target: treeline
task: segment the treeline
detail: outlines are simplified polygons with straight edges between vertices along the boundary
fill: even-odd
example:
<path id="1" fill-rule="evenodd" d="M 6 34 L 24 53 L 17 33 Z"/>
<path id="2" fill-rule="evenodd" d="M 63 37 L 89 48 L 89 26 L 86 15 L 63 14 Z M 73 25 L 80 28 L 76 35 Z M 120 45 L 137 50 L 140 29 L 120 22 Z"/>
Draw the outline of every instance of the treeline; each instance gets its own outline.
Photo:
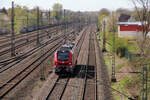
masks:
<path id="1" fill-rule="evenodd" d="M 64 10 L 62 5 L 58 3 L 55 3 L 52 8 L 54 9 L 50 10 L 41 10 L 40 8 L 36 7 L 32 9 L 29 9 L 29 8 L 25 6 L 15 5 L 14 10 L 15 14 L 14 12 L 15 33 L 19 33 L 21 28 L 24 27 L 32 26 L 36 26 L 38 21 L 39 25 L 52 24 L 60 23 L 64 21 L 66 22 L 75 21 L 87 21 L 88 23 L 89 19 L 91 21 L 95 21 L 96 19 L 96 12 L 90 13 L 92 12 L 79 12 L 81 11 L 76 12 L 69 10 L 66 9 Z M 7 25 L 5 25 L 5 26 L 9 27 L 6 29 L 9 29 L 11 32 L 11 25 L 12 9 L 10 8 L 6 10 L 7 12 L 8 13 L 4 15 L 8 17 L 8 18 L 7 22 L 6 19 L 4 22 L 4 17 L 0 17 L 0 23 L 7 23 Z M 4 25 L 1 28 L 5 28 Z M 39 18 L 39 21 L 36 20 Z"/>

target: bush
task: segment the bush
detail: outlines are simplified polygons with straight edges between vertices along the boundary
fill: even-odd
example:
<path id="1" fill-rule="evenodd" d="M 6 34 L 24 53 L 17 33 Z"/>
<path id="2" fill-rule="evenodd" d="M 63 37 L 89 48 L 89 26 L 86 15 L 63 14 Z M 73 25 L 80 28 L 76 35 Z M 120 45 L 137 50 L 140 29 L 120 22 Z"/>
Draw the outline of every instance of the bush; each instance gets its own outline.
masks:
<path id="1" fill-rule="evenodd" d="M 124 54 L 126 49 L 130 48 L 129 47 L 128 42 L 126 39 L 117 37 L 116 35 L 115 38 L 115 52 L 119 55 L 120 54 L 122 56 L 126 55 Z M 108 33 L 106 37 L 108 38 L 106 38 L 109 43 L 111 46 L 109 46 L 109 50 L 111 51 L 114 49 L 112 48 L 113 42 L 113 33 L 109 33 L 109 35 Z"/>
<path id="2" fill-rule="evenodd" d="M 132 78 L 125 78 L 121 80 L 120 83 L 120 88 L 122 89 L 126 88 L 130 88 L 132 86 L 133 80 Z"/>

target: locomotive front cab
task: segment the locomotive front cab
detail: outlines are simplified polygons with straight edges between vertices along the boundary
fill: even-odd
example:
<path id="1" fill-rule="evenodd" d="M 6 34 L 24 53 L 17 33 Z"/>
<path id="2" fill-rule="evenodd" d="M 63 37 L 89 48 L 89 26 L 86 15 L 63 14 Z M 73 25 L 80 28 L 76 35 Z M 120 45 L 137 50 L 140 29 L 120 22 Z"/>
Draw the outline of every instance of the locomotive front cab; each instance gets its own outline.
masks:
<path id="1" fill-rule="evenodd" d="M 70 49 L 66 48 L 62 47 L 64 48 L 62 48 L 55 53 L 55 62 L 54 60 L 55 66 L 55 73 L 61 72 L 65 72 L 63 71 L 68 72 L 73 72 L 72 57 L 72 53 Z"/>

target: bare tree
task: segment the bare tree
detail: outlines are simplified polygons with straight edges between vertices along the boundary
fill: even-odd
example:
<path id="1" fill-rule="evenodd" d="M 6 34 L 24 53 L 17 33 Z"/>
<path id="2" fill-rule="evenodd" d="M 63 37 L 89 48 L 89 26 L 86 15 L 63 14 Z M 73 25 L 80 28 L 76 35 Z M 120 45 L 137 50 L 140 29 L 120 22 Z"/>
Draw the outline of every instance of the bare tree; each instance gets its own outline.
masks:
<path id="1" fill-rule="evenodd" d="M 143 65 L 149 63 L 150 57 L 149 58 L 150 54 L 150 41 L 148 36 L 150 28 L 149 29 L 150 25 L 150 8 L 149 10 L 150 4 L 150 0 L 132 0 L 133 5 L 134 4 L 137 15 L 142 27 L 141 28 L 142 33 L 141 34 L 143 35 L 138 34 L 137 38 L 137 42 L 140 52 L 140 56 L 137 60 L 139 61 L 136 61 L 136 65 L 137 64 Z"/>
<path id="2" fill-rule="evenodd" d="M 149 6 L 150 6 L 149 3 L 150 5 L 150 0 L 132 0 L 133 3 L 135 7 L 137 14 L 142 25 L 142 30 L 143 36 L 145 39 L 149 31 L 150 19 L 150 13 L 149 9 L 150 11 Z M 139 5 L 140 7 L 141 8 L 138 7 Z"/>
<path id="3" fill-rule="evenodd" d="M 116 12 L 112 12 L 108 17 L 107 20 L 108 18 L 107 23 L 107 31 L 112 32 L 116 31 L 114 32 L 116 32 L 117 30 L 118 24 L 117 26 L 118 16 L 119 16 Z"/>
<path id="4" fill-rule="evenodd" d="M 118 8 L 116 11 L 116 13 L 122 14 L 120 13 L 129 14 L 129 15 L 133 12 L 131 10 L 123 8 Z"/>
<path id="5" fill-rule="evenodd" d="M 107 8 L 103 8 L 99 11 L 99 15 L 101 15 L 105 14 L 107 17 L 110 13 L 110 12 Z"/>

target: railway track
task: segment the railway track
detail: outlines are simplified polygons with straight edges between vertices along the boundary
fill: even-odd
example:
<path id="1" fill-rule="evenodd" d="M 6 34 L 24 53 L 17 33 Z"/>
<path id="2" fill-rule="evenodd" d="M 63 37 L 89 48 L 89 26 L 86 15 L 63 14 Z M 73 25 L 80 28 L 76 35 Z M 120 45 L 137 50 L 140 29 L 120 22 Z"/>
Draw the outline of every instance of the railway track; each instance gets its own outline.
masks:
<path id="1" fill-rule="evenodd" d="M 52 33 L 47 31 L 47 29 L 50 29 L 49 31 L 54 31 L 56 32 L 65 28 L 63 24 L 54 25 L 48 28 L 40 29 L 32 32 L 24 33 L 24 34 L 20 34 L 15 36 L 16 39 L 15 39 L 15 43 L 17 43 L 19 39 L 19 41 L 24 40 L 24 37 L 36 37 L 36 33 L 37 33 L 37 31 L 45 31 L 45 33 L 48 33 L 48 34 L 51 33 Z M 0 38 L 0 42 L 1 44 L 0 44 L 0 48 L 3 47 L 2 44 L 6 42 L 9 42 L 9 44 L 11 43 L 11 34 L 7 36 L 6 37 Z M 72 24 L 77 24 L 77 23 L 72 23 Z M 7 45 L 7 44 L 4 44 L 4 45 Z M 47 31 L 47 32 L 46 31 Z"/>
<path id="2" fill-rule="evenodd" d="M 10 58 L 8 59 L 2 60 L 1 59 L 0 64 L 3 63 L 13 60 L 17 59 L 15 58 L 20 58 L 20 56 L 17 56 L 15 57 Z M 51 41 L 55 40 L 55 39 L 60 37 L 62 35 L 57 35 L 59 36 L 55 36 L 55 37 L 51 39 L 44 43 L 46 44 L 50 42 Z M 27 52 L 23 55 L 20 55 L 23 56 L 31 52 L 33 51 L 31 50 L 33 50 L 40 47 L 40 45 L 36 47 Z"/>
<path id="3" fill-rule="evenodd" d="M 27 77 L 31 75 L 31 73 L 37 69 L 47 58 L 53 54 L 55 50 L 59 48 L 59 46 L 63 43 L 63 39 L 62 39 L 55 41 L 55 43 L 53 43 L 53 45 L 46 46 L 49 47 L 46 51 L 42 56 L 38 56 L 33 58 L 31 57 L 32 59 L 29 58 L 28 60 L 27 58 L 25 62 L 28 61 L 28 64 L 25 64 L 22 66 L 23 67 L 17 70 L 21 70 L 15 73 L 11 76 L 12 75 L 8 76 L 9 78 L 7 80 L 5 79 L 6 77 L 2 79 L 0 77 L 0 81 L 4 83 L 1 83 L 0 86 L 0 99 L 6 98 L 9 93 L 13 92 L 13 89 L 19 86 L 20 83 L 24 81 Z M 54 87 L 54 89 L 52 93 L 51 95 L 50 93 L 50 95 L 47 100 L 49 100 L 49 97 L 50 97 L 51 100 L 55 100 L 56 99 L 51 99 L 52 97 L 55 93 L 54 91 L 58 91 L 59 87 L 61 87 L 62 88 L 60 92 L 60 95 L 58 97 L 59 100 L 61 100 L 61 98 L 62 98 L 66 88 L 70 79 L 70 76 L 65 77 L 67 78 L 59 77 L 59 78 L 57 82 L 56 83 L 56 87 Z M 79 54 L 79 52 L 82 47 L 82 42 L 84 41 L 85 37 L 86 30 L 83 35 L 82 33 L 81 39 L 80 37 L 79 41 L 76 46 L 78 46 L 77 53 L 77 57 Z M 19 66 L 21 66 L 20 64 Z M 13 74 L 13 71 L 12 72 Z"/>
<path id="4" fill-rule="evenodd" d="M 24 37 L 28 36 L 26 37 L 34 36 L 37 32 L 37 30 L 35 31 L 22 34 L 19 34 L 14 37 L 18 39 Z M 0 42 L 3 43 L 10 41 L 11 41 L 11 34 L 5 37 L 1 38 L 0 37 Z M 62 25 L 58 26 L 54 26 L 49 28 L 50 29 L 55 30 L 59 27 L 62 26 Z M 40 31 L 47 30 L 45 29 L 40 29 L 42 30 L 38 30 Z"/>
<path id="5" fill-rule="evenodd" d="M 45 54 L 44 54 L 35 60 L 30 62 L 30 64 L 28 64 L 28 66 L 23 69 L 18 73 L 11 78 L 10 77 L 7 81 L 6 79 L 2 84 L 1 82 L 0 89 L 0 99 L 4 98 L 7 94 L 13 90 L 18 84 L 19 86 L 19 82 L 20 83 L 35 70 L 39 67 L 41 63 L 51 55 L 55 52 L 54 51 L 58 49 L 63 42 L 63 39 L 59 40 L 58 39 L 58 37 L 54 38 L 57 39 L 57 41 L 55 40 L 52 41 L 57 42 L 52 46 L 51 47 Z M 42 60 L 41 62 L 39 61 L 41 58 Z M 60 36 L 63 37 L 63 36 L 64 35 Z M 12 83 L 14 84 L 11 84 Z"/>
<path id="6" fill-rule="evenodd" d="M 15 38 L 15 43 L 16 47 L 15 48 L 17 49 L 22 45 L 30 44 L 34 42 L 35 40 L 36 42 L 37 35 L 37 31 L 34 32 L 33 32 L 26 34 L 22 34 L 15 36 L 16 40 Z M 0 47 L 1 51 L 0 52 L 1 57 L 2 55 L 7 53 L 10 52 L 11 49 L 12 48 L 7 46 L 11 46 L 11 40 L 10 42 L 11 38 L 6 38 L 5 40 L 1 39 L 3 40 L 0 40 L 0 44 L 1 42 Z M 63 27 L 61 24 L 60 26 L 56 26 L 49 29 L 51 30 L 47 31 L 46 29 L 38 30 L 41 31 L 45 31 L 43 32 L 44 34 L 39 34 L 40 38 L 42 38 L 47 36 L 51 37 L 49 36 L 53 33 L 59 32 L 57 31 L 62 30 L 62 26 Z M 45 34 L 46 32 L 48 34 Z M 32 38 L 34 39 L 31 39 Z"/>
<path id="7" fill-rule="evenodd" d="M 32 55 L 43 48 L 47 45 L 52 43 L 56 41 L 57 40 L 61 39 L 62 38 L 63 40 L 64 34 L 60 35 L 59 35 L 55 37 L 50 40 L 48 40 L 48 41 L 44 43 L 45 44 L 34 48 L 19 56 L 15 57 L 2 61 L 0 61 L 0 65 L 1 65 L 0 69 L 0 73 L 1 73 L 7 70 L 15 65 L 19 63 L 26 58 Z M 69 31 L 68 31 L 66 35 L 68 35 L 74 32 L 73 30 Z"/>
<path id="8" fill-rule="evenodd" d="M 51 80 L 47 85 L 47 86 L 51 85 L 50 88 L 45 88 L 46 92 L 47 93 L 41 94 L 43 93 L 42 90 L 34 100 L 96 100 L 100 99 L 109 100 L 113 100 L 111 96 L 111 93 L 108 88 L 99 84 L 98 85 L 97 79 L 98 77 L 98 80 L 103 81 L 104 79 L 104 84 L 108 84 L 109 81 L 105 79 L 105 76 L 107 73 L 106 74 L 106 69 L 107 68 L 103 67 L 104 62 L 100 60 L 104 60 L 99 56 L 99 49 L 95 33 L 95 31 L 94 31 L 96 28 L 86 29 L 83 33 L 78 41 L 75 46 L 78 46 L 78 48 L 75 48 L 76 55 L 74 56 L 77 58 L 81 58 L 77 64 L 79 64 L 77 68 L 79 70 L 73 78 L 69 76 L 68 76 L 64 78 L 60 77 L 56 77 L 56 75 L 55 74 L 55 79 L 53 79 L 54 81 Z M 98 55 L 95 53 L 98 52 Z M 103 74 L 101 73 L 105 74 L 105 75 L 101 75 Z M 73 97 L 68 97 L 71 96 Z M 79 53 L 80 51 L 80 55 Z"/>
<path id="9" fill-rule="evenodd" d="M 87 62 L 86 63 L 86 65 L 82 65 L 80 70 L 77 76 L 78 77 L 84 78 L 82 79 L 84 80 L 83 85 L 81 91 L 81 96 L 80 100 L 98 100 L 97 87 L 97 75 L 96 60 L 95 45 L 94 43 L 95 35 L 93 32 L 92 34 L 93 30 L 89 30 L 91 31 L 89 34 L 89 38 L 88 42 L 89 41 L 87 46 L 84 46 L 87 48 L 88 46 L 88 50 L 87 54 L 85 53 L 83 54 L 88 56 L 87 57 L 86 61 L 85 59 L 83 60 Z M 69 81 L 71 78 L 72 77 L 61 78 L 61 76 L 59 76 L 56 81 L 52 88 L 51 89 L 48 96 L 47 95 L 46 100 L 64 100 L 68 98 L 64 96 L 65 92 L 64 94 L 65 91 L 67 86 L 68 86 L 68 89 L 69 88 L 68 84 L 69 86 Z M 79 47 L 77 48 L 76 49 L 76 56 L 74 57 L 78 58 L 80 50 L 81 50 L 83 43 L 83 42 L 85 39 L 86 33 L 88 32 L 87 30 L 83 32 L 84 34 L 83 33 L 80 39 L 79 39 L 77 44 L 75 45 Z M 86 45 L 85 43 L 84 45 Z"/>
<path id="10" fill-rule="evenodd" d="M 36 36 L 38 35 L 34 35 L 30 37 L 32 39 L 27 38 L 16 41 L 17 42 L 15 48 L 16 49 L 18 49 L 25 46 L 33 43 L 34 42 L 36 42 L 37 38 Z M 11 51 L 11 47 L 8 47 L 12 44 L 10 43 L 6 43 L 8 44 L 5 44 L 1 46 L 0 45 L 1 51 L 0 52 L 0 56 L 4 55 L 10 52 Z M 41 34 L 39 37 L 39 38 L 43 38 L 49 36 L 46 34 Z M 51 33 L 55 33 L 57 31 L 55 30 L 53 31 L 49 32 Z M 45 31 L 44 33 L 46 33 Z M 3 49 L 2 50 L 2 48 L 3 48 Z"/>
<path id="11" fill-rule="evenodd" d="M 28 38 L 29 39 L 29 38 L 36 38 L 37 37 L 37 32 L 35 32 L 33 34 L 30 34 L 30 35 L 25 35 L 23 34 L 22 37 L 15 37 L 16 39 L 15 39 L 15 42 L 17 44 L 21 42 L 26 42 Z M 0 49 L 10 46 L 11 46 L 11 41 L 6 40 L 6 41 L 0 41 L 1 42 Z M 43 34 L 40 34 L 40 37 L 47 36 L 46 32 L 43 33 Z M 50 30 L 51 33 L 53 33 L 57 31 L 53 29 L 53 30 Z M 43 35 L 44 34 L 44 35 Z"/>
<path id="12" fill-rule="evenodd" d="M 37 42 L 37 38 L 35 36 L 35 39 L 32 39 L 27 42 L 26 41 L 22 43 L 19 43 L 18 46 L 17 44 L 15 48 L 17 52 L 17 49 L 20 49 L 26 46 L 26 45 L 33 44 L 36 40 Z M 5 58 L 3 57 L 7 58 L 4 56 L 9 56 L 5 54 L 9 54 L 11 52 L 11 48 L 7 47 L 9 49 L 4 48 L 4 50 L 0 51 L 0 55 L 2 58 L 3 59 Z M 43 32 L 48 34 L 46 34 L 41 36 L 40 38 L 43 38 L 48 36 L 46 35 L 52 33 L 50 32 Z M 58 32 L 57 28 L 56 30 L 53 31 L 53 33 Z M 70 28 L 71 30 L 71 27 Z M 6 60 L 7 60 L 7 59 L 6 58 Z"/>
<path id="13" fill-rule="evenodd" d="M 49 91 L 48 95 L 42 99 L 46 98 L 44 99 L 48 100 L 61 100 L 63 97 L 65 91 L 68 85 L 70 79 L 72 75 L 70 74 L 66 74 L 66 76 L 62 75 L 58 76 L 55 82 L 52 87 Z M 83 32 L 83 33 L 78 41 L 75 46 L 76 47 L 74 51 L 76 52 L 76 55 L 74 59 L 76 59 L 76 61 L 75 61 L 77 64 L 77 58 L 79 55 L 79 53 L 81 49 L 83 42 L 85 38 L 86 32 L 86 28 Z"/>
<path id="14" fill-rule="evenodd" d="M 97 66 L 99 66 L 97 69 L 97 73 L 98 71 L 97 76 L 97 77 L 99 80 L 99 84 L 96 86 L 100 89 L 98 90 L 97 90 L 99 94 L 98 97 L 99 99 L 104 100 L 114 100 L 114 98 L 112 94 L 111 85 L 111 84 L 107 68 L 105 64 L 104 57 L 103 59 L 103 54 L 101 48 L 99 44 L 99 40 L 97 39 L 96 38 L 95 45 L 96 51 L 97 53 L 96 58 Z"/>
<path id="15" fill-rule="evenodd" d="M 96 75 L 97 77 L 96 64 L 96 59 L 94 40 L 94 34 L 91 34 L 92 32 L 91 30 L 91 32 L 89 35 L 89 44 L 88 51 L 88 55 L 86 63 L 85 67 L 84 65 L 83 67 L 85 71 L 84 83 L 83 83 L 84 85 L 82 91 L 83 92 L 81 98 L 81 100 L 98 100 L 97 97 L 97 79 Z"/>
<path id="16" fill-rule="evenodd" d="M 70 75 L 68 75 L 68 76 L 64 78 L 60 76 L 58 78 L 55 83 L 53 87 L 50 91 L 47 97 L 46 96 L 46 100 L 61 100 L 66 88 L 68 83 L 70 79 Z"/>
<path id="17" fill-rule="evenodd" d="M 21 71 L 12 77 L 2 84 L 1 83 L 0 90 L 0 99 L 4 98 L 4 96 L 6 96 L 9 92 L 13 90 L 13 88 L 14 88 L 20 83 L 37 68 L 39 67 L 41 63 L 54 53 L 55 51 L 56 50 L 60 47 L 63 41 L 64 40 L 61 40 L 57 42 L 52 46 L 51 47 L 48 51 L 41 56 L 35 60 Z M 43 61 L 40 61 L 41 60 Z M 14 84 L 11 84 L 12 83 Z"/>
<path id="18" fill-rule="evenodd" d="M 5 60 L 6 61 L 1 61 L 0 64 L 1 62 L 0 73 L 1 73 L 7 70 L 15 65 L 19 63 L 26 58 L 32 55 L 43 48 L 47 45 L 52 43 L 57 40 L 58 40 L 63 37 L 63 35 L 59 35 L 61 36 L 58 36 L 50 40 L 45 43 L 43 43 L 45 44 L 34 48 L 19 56 L 9 59 Z"/>

